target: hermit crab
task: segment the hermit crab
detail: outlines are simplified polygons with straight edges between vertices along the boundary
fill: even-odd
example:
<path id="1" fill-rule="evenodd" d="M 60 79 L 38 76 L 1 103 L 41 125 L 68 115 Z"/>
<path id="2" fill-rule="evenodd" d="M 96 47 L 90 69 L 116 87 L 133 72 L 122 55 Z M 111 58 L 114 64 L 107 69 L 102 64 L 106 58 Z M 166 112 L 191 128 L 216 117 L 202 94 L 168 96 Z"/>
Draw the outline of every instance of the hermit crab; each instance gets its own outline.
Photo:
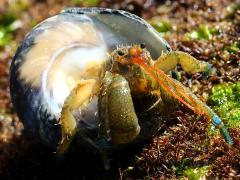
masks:
<path id="1" fill-rule="evenodd" d="M 72 8 L 63 11 L 59 14 L 44 21 L 35 27 L 25 38 L 13 59 L 10 70 L 10 88 L 12 100 L 18 114 L 24 125 L 26 131 L 40 142 L 54 149 L 59 155 L 67 152 L 74 138 L 79 138 L 88 146 L 92 146 L 99 150 L 104 147 L 113 148 L 124 147 L 141 141 L 154 135 L 157 131 L 161 123 L 153 118 L 139 118 L 139 114 L 155 111 L 164 116 L 175 110 L 177 104 L 182 103 L 197 114 L 206 116 L 213 124 L 219 128 L 228 143 L 232 143 L 228 132 L 218 116 L 206 105 L 178 81 L 170 77 L 169 73 L 178 63 L 187 73 L 210 72 L 211 66 L 206 62 L 200 61 L 185 53 L 178 51 L 172 51 L 169 46 L 147 22 L 140 18 L 125 11 L 100 8 Z"/>

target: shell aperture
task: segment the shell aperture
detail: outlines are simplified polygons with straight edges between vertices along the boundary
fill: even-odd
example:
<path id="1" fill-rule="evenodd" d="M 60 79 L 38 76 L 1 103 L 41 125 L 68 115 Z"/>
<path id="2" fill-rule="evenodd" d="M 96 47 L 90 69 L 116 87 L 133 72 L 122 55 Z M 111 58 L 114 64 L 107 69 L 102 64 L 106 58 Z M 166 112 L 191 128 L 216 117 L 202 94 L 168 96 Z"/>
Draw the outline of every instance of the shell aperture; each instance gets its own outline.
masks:
<path id="1" fill-rule="evenodd" d="M 99 81 L 99 73 L 104 70 L 101 65 L 108 59 L 108 55 L 115 49 L 120 46 L 131 45 L 137 43 L 145 43 L 153 57 L 158 57 L 164 51 L 169 51 L 170 47 L 146 21 L 134 15 L 124 11 L 99 8 L 72 8 L 66 10 L 55 16 L 47 19 L 40 23 L 27 35 L 18 49 L 11 65 L 10 89 L 13 102 L 18 115 L 23 122 L 25 129 L 38 140 L 51 147 L 56 148 L 60 138 L 60 129 L 58 125 L 64 103 L 72 90 L 78 84 L 84 83 L 89 80 L 94 80 Z M 98 110 L 98 96 L 96 95 L 73 113 L 78 122 L 78 126 L 88 129 L 93 129 L 97 130 Z M 146 137 L 142 133 L 140 137 Z"/>

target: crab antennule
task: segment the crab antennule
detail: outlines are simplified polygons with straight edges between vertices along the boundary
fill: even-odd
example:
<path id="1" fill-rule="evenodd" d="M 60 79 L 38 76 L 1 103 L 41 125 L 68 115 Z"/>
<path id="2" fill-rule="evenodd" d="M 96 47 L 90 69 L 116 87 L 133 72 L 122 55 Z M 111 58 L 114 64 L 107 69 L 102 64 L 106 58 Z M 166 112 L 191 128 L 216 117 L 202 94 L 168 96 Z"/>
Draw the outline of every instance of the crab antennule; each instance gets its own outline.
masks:
<path id="1" fill-rule="evenodd" d="M 137 58 L 133 60 L 133 63 L 139 64 L 142 67 L 152 76 L 160 83 L 158 84 L 161 84 L 163 88 L 164 89 L 168 92 L 170 92 L 174 97 L 187 106 L 187 107 L 195 112 L 196 112 L 196 109 L 188 103 L 181 97 L 174 92 L 171 86 L 170 88 L 169 86 L 166 82 L 168 81 L 164 81 L 157 76 L 153 71 L 150 66 L 149 66 L 144 62 L 140 60 L 140 62 Z"/>
<path id="2" fill-rule="evenodd" d="M 139 65 L 145 69 L 154 79 L 156 79 L 165 91 L 169 92 L 177 99 L 185 105 L 196 113 L 200 115 L 204 115 L 209 119 L 211 120 L 213 125 L 218 128 L 220 129 L 220 131 L 227 143 L 231 145 L 232 143 L 231 137 L 230 137 L 229 133 L 219 117 L 207 106 L 202 102 L 193 94 L 186 88 L 180 84 L 179 84 L 169 77 L 162 71 L 153 67 L 148 65 L 141 57 L 137 57 L 132 59 L 132 62 Z M 193 104 L 194 106 L 190 105 Z"/>
<path id="3" fill-rule="evenodd" d="M 204 114 L 204 113 L 198 105 L 198 104 L 192 96 L 189 96 L 189 94 L 187 94 L 185 89 L 187 89 L 182 86 L 183 85 L 178 84 L 172 79 L 169 77 L 162 71 L 154 67 L 150 67 L 153 71 L 157 72 L 157 73 L 160 77 L 164 79 L 169 86 L 173 86 L 171 87 L 176 91 L 173 93 L 180 94 L 176 96 L 180 96 L 179 95 L 183 97 L 185 102 L 180 101 L 185 104 L 186 103 L 195 105 L 192 107 L 196 107 L 198 108 L 194 108 L 193 111 L 200 115 Z M 169 84 L 170 83 L 172 84 Z"/>

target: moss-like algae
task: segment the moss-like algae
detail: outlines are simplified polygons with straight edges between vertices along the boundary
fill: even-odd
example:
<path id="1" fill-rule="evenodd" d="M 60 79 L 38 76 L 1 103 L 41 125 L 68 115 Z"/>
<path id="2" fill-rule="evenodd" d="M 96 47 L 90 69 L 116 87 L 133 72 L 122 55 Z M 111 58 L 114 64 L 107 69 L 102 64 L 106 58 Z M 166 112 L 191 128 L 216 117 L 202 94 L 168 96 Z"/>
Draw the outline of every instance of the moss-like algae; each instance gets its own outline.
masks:
<path id="1" fill-rule="evenodd" d="M 234 128 L 239 128 L 240 126 L 240 82 L 236 82 L 238 83 L 224 83 L 213 87 L 212 92 L 208 99 L 208 103 L 213 109 L 222 119 L 226 126 Z"/>
<path id="2" fill-rule="evenodd" d="M 205 179 L 206 177 L 206 175 L 210 168 L 210 166 L 201 166 L 203 167 L 194 168 L 190 168 L 186 169 L 183 171 L 183 175 L 189 179 L 190 180 L 194 180 Z"/>
<path id="3" fill-rule="evenodd" d="M 149 22 L 159 33 L 163 35 L 165 33 L 172 31 L 173 29 L 171 22 L 170 22 L 163 20 L 151 20 L 153 21 L 149 21 Z"/>

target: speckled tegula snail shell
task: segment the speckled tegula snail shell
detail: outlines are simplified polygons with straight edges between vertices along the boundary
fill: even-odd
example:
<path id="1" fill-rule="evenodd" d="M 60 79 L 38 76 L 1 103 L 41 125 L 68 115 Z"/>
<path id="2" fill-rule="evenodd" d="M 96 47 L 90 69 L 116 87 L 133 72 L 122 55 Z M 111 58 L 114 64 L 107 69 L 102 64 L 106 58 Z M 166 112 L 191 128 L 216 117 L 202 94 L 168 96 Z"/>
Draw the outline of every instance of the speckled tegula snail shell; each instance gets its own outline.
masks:
<path id="1" fill-rule="evenodd" d="M 13 58 L 10 70 L 10 88 L 12 100 L 19 117 L 23 122 L 25 131 L 32 136 L 38 141 L 52 148 L 56 148 L 61 138 L 61 131 L 58 123 L 64 101 L 76 84 L 83 79 L 93 78 L 97 78 L 102 63 L 108 58 L 108 54 L 120 45 L 131 45 L 137 43 L 145 43 L 153 58 L 160 56 L 161 52 L 170 50 L 169 46 L 147 22 L 140 18 L 134 15 L 124 11 L 100 8 L 72 8 L 66 10 L 55 16 L 47 19 L 39 24 L 29 33 L 26 36 Z M 98 131 L 98 127 L 97 120 L 98 116 L 97 111 L 98 105 L 96 96 L 85 109 L 81 110 L 81 114 L 78 118 L 78 127 L 83 128 L 87 131 Z M 138 139 L 144 139 L 146 132 L 150 135 L 157 131 L 156 125 L 146 125 L 140 122 L 141 130 Z"/>

